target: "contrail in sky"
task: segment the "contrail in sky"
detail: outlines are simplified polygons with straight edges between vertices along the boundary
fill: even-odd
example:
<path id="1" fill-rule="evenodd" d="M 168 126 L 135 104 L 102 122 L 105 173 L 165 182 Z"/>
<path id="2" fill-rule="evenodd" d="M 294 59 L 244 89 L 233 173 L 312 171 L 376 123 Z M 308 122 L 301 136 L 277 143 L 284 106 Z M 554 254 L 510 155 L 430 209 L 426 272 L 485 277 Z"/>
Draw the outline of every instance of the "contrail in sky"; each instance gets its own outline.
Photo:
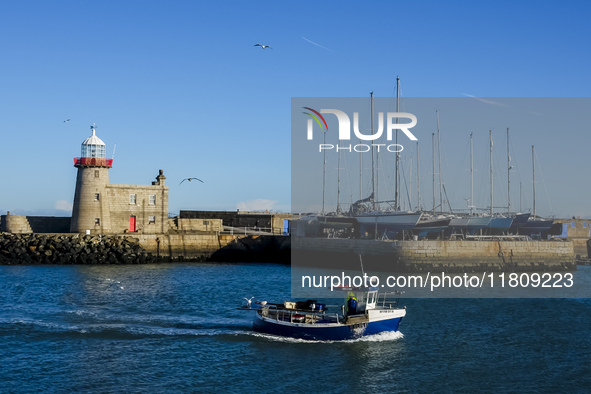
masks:
<path id="1" fill-rule="evenodd" d="M 475 96 L 465 93 L 461 93 L 464 95 L 468 97 L 473 98 L 484 103 L 500 106 L 506 107 L 507 105 L 505 104 L 490 100 L 488 100 Z"/>
<path id="2" fill-rule="evenodd" d="M 304 37 L 302 37 L 304 40 L 310 43 L 323 49 L 331 51 L 330 50 L 330 49 L 323 46 L 308 39 Z"/>
<path id="3" fill-rule="evenodd" d="M 461 93 L 464 95 L 468 97 L 473 98 L 481 102 L 488 104 L 504 107 L 509 107 L 508 105 L 500 102 L 489 100 L 479 97 L 471 95 L 466 93 Z M 536 116 L 540 116 L 543 114 L 536 112 L 527 110 L 523 111 L 523 112 Z"/>

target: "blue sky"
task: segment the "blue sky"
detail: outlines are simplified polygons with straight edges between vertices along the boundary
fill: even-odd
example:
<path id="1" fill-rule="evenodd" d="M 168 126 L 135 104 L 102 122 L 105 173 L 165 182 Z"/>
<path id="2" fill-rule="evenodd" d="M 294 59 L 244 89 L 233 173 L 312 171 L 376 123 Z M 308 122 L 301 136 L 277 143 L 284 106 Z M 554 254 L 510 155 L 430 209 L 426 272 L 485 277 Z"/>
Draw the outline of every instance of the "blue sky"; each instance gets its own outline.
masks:
<path id="1" fill-rule="evenodd" d="M 589 70 L 590 5 L 586 2 L 444 2 L 436 1 L 314 2 L 82 1 L 11 1 L 0 5 L 0 137 L 3 174 L 0 211 L 27 214 L 67 214 L 73 198 L 76 172 L 72 159 L 80 154 L 80 143 L 90 134 L 89 125 L 96 122 L 98 136 L 106 142 L 109 158 L 116 146 L 111 183 L 149 184 L 162 168 L 170 187 L 169 212 L 185 209 L 231 210 L 238 208 L 290 211 L 290 105 L 292 97 L 366 97 L 371 90 L 380 98 L 394 95 L 396 75 L 401 77 L 404 97 L 586 97 L 591 89 Z M 549 189 L 567 172 L 572 183 L 562 183 L 553 189 L 576 190 L 576 196 L 561 204 L 560 196 L 552 198 L 552 213 L 558 216 L 591 216 L 587 167 L 590 130 L 575 130 L 567 136 L 570 143 L 557 149 L 550 137 L 522 143 L 528 148 L 535 143 Z M 178 183 L 185 177 L 199 177 L 204 183 Z M 272 51 L 253 46 L 257 43 L 271 45 Z"/>

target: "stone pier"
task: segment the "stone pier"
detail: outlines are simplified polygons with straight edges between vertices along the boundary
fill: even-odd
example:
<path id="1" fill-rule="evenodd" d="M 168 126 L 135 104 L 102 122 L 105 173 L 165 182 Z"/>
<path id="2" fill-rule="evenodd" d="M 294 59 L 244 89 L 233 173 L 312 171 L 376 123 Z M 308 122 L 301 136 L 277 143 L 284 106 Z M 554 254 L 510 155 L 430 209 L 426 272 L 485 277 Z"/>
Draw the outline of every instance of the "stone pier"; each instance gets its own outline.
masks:
<path id="1" fill-rule="evenodd" d="M 360 268 L 360 254 L 366 270 L 409 272 L 442 272 L 523 271 L 555 271 L 576 270 L 575 255 L 572 242 L 564 241 L 518 241 L 496 240 L 460 240 L 450 241 L 432 240 L 410 241 L 380 241 L 353 239 L 336 239 L 293 237 L 292 242 L 293 249 L 292 264 L 322 266 L 333 268 Z"/>

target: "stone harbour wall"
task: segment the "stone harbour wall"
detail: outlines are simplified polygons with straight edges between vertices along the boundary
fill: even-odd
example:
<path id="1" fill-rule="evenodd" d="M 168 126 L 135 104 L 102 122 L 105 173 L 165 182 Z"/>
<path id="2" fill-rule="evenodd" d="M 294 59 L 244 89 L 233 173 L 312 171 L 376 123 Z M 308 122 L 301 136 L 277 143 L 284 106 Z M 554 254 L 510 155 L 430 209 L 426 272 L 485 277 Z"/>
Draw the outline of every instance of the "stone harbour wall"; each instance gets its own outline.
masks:
<path id="1" fill-rule="evenodd" d="M 293 237 L 292 242 L 293 247 L 292 264 L 350 268 L 360 268 L 360 254 L 366 270 L 378 270 L 385 271 L 392 270 L 406 272 L 471 272 L 494 271 L 560 271 L 576 269 L 575 256 L 572 242 L 564 241 L 507 241 L 503 240 L 451 241 L 428 240 L 422 241 L 380 241 L 353 239 L 340 239 Z"/>
<path id="2" fill-rule="evenodd" d="M 245 262 L 254 261 L 261 262 L 266 261 L 288 263 L 290 256 L 290 238 L 278 236 L 256 236 L 204 234 L 171 234 L 159 235 L 143 234 L 106 236 L 102 235 L 58 234 L 22 234 L 0 233 L 0 265 L 63 264 L 135 264 L 182 261 Z"/>

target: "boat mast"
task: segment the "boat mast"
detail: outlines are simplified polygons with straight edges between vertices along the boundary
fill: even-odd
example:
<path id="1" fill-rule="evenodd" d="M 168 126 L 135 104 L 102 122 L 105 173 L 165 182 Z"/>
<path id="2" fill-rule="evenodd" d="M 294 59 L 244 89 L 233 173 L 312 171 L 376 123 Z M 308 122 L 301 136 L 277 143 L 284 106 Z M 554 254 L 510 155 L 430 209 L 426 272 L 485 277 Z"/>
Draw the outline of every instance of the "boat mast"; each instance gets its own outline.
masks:
<path id="1" fill-rule="evenodd" d="M 359 162 L 360 166 L 359 175 L 359 200 L 363 200 L 363 154 L 364 153 L 360 152 Z M 359 144 L 361 144 L 361 138 L 359 138 Z"/>
<path id="2" fill-rule="evenodd" d="M 321 214 L 324 215 L 325 211 L 325 179 L 326 155 L 326 150 L 324 150 L 323 155 L 323 181 L 322 200 L 322 209 Z M 324 136 L 324 146 L 326 146 L 326 132 L 325 130 L 323 134 Z"/>
<path id="3" fill-rule="evenodd" d="M 340 215 L 340 172 L 341 150 L 340 152 L 341 145 L 341 141 L 339 137 L 338 148 L 339 146 L 338 153 L 338 158 L 337 179 L 337 196 L 336 213 Z"/>
<path id="4" fill-rule="evenodd" d="M 493 213 L 493 155 L 493 147 L 492 130 L 489 130 L 490 140 L 490 205 L 491 203 L 490 210 L 490 214 L 492 217 Z"/>
<path id="5" fill-rule="evenodd" d="M 510 184 L 510 170 L 512 169 L 511 162 L 510 152 L 509 137 L 509 128 L 507 128 L 507 156 L 508 162 L 507 166 L 508 180 L 507 184 L 508 190 L 507 189 L 508 195 L 508 211 L 506 212 L 510 213 L 511 211 Z"/>
<path id="6" fill-rule="evenodd" d="M 474 202 L 473 185 L 473 133 L 470 133 L 470 160 L 471 166 L 470 170 L 471 178 L 471 182 L 470 207 L 470 214 L 473 215 Z"/>
<path id="7" fill-rule="evenodd" d="M 520 181 L 520 190 L 519 197 L 520 195 L 519 200 L 519 211 L 522 212 L 523 212 L 522 209 L 522 182 Z"/>
<path id="8" fill-rule="evenodd" d="M 394 197 L 395 205 L 395 210 L 399 210 L 399 203 L 398 201 L 400 189 L 400 181 L 399 164 L 400 154 L 397 149 L 396 155 L 395 168 L 395 199 Z M 399 78 L 397 75 L 396 92 L 396 112 L 399 113 Z M 395 143 L 398 148 L 398 127 L 396 130 L 396 139 Z M 396 124 L 398 124 L 398 116 L 396 119 Z"/>
<path id="9" fill-rule="evenodd" d="M 409 210 L 412 210 L 412 167 L 413 161 L 411 156 L 409 167 L 410 167 L 409 172 L 409 186 L 407 191 L 409 206 Z"/>
<path id="10" fill-rule="evenodd" d="M 433 168 L 432 175 L 432 192 L 433 210 L 433 214 L 435 214 L 436 207 L 435 192 L 435 133 L 432 133 L 432 164 Z"/>
<path id="11" fill-rule="evenodd" d="M 375 194 L 375 177 L 374 172 L 375 168 L 374 157 L 374 146 L 372 143 L 372 195 L 373 199 L 372 204 L 372 210 L 376 211 L 376 205 L 375 200 L 376 202 L 377 197 Z M 373 124 L 373 92 L 374 91 L 370 92 L 371 101 L 370 109 L 371 107 L 371 130 L 372 136 L 374 131 Z"/>
<path id="12" fill-rule="evenodd" d="M 443 185 L 442 181 L 441 162 L 440 140 L 439 118 L 438 110 L 436 110 L 437 122 L 438 150 L 438 155 L 439 177 L 439 193 L 440 197 L 439 204 L 442 211 L 443 211 L 442 185 Z"/>
<path id="13" fill-rule="evenodd" d="M 536 200 L 535 194 L 536 190 L 535 185 L 535 162 L 534 145 L 532 145 L 532 165 L 533 185 L 533 217 L 535 221 L 536 215 L 536 205 L 535 198 Z"/>
<path id="14" fill-rule="evenodd" d="M 420 169 L 419 150 L 419 142 L 418 139 L 416 144 L 417 152 L 417 183 L 418 203 L 418 209 L 419 211 L 423 208 L 421 208 L 420 189 Z"/>
<path id="15" fill-rule="evenodd" d="M 379 204 L 379 152 L 379 148 L 376 152 L 376 178 L 375 182 L 376 182 L 375 196 L 374 200 Z M 371 117 L 371 126 L 372 134 L 373 136 L 374 128 L 374 115 L 373 96 L 373 92 L 371 92 L 372 96 Z M 376 206 L 377 209 L 379 209 L 379 206 Z"/>

